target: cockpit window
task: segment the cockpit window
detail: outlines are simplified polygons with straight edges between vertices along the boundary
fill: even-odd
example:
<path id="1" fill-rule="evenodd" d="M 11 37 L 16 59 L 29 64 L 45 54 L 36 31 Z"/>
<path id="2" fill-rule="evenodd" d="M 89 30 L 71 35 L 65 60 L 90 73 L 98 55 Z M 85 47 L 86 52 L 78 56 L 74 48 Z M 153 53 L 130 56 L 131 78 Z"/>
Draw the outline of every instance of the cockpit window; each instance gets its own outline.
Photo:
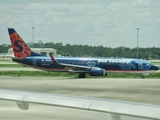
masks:
<path id="1" fill-rule="evenodd" d="M 145 65 L 150 66 L 151 66 L 151 63 L 148 63 Z"/>

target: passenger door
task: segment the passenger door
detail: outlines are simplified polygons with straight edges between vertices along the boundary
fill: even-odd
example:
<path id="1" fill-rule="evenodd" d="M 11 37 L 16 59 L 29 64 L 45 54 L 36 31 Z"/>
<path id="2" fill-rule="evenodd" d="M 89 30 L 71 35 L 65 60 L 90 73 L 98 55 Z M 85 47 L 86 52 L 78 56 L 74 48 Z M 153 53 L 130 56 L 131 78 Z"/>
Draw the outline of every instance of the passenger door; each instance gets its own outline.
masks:
<path id="1" fill-rule="evenodd" d="M 33 66 L 37 66 L 37 59 L 33 59 Z"/>

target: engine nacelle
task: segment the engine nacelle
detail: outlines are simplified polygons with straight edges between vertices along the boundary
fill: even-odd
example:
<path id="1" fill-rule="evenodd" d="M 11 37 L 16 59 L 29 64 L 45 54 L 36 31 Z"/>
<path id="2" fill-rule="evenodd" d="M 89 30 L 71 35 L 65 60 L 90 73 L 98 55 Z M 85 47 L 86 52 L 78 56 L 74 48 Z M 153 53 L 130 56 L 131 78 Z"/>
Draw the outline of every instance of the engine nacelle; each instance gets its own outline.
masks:
<path id="1" fill-rule="evenodd" d="M 105 76 L 105 69 L 101 68 L 93 68 L 91 69 L 89 74 L 91 75 L 89 76 Z"/>

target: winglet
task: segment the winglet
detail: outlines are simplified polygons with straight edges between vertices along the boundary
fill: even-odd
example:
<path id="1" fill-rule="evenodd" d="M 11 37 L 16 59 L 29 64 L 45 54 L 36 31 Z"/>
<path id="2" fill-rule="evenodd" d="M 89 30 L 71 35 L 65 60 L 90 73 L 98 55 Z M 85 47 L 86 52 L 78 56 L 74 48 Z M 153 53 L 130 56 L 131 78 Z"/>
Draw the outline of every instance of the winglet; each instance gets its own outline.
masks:
<path id="1" fill-rule="evenodd" d="M 53 56 L 51 52 L 49 54 L 53 63 L 57 63 L 57 62 Z"/>
<path id="2" fill-rule="evenodd" d="M 71 57 L 71 54 L 68 54 L 68 57 Z"/>

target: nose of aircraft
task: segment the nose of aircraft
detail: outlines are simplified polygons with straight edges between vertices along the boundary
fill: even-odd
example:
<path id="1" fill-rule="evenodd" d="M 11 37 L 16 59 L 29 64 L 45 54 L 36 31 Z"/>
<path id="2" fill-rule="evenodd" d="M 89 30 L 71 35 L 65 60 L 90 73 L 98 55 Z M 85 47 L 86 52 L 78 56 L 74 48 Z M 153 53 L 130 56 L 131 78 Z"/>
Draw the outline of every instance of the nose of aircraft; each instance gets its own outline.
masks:
<path id="1" fill-rule="evenodd" d="M 151 69 L 154 70 L 159 70 L 159 67 L 158 67 L 154 65 L 152 65 Z"/>

